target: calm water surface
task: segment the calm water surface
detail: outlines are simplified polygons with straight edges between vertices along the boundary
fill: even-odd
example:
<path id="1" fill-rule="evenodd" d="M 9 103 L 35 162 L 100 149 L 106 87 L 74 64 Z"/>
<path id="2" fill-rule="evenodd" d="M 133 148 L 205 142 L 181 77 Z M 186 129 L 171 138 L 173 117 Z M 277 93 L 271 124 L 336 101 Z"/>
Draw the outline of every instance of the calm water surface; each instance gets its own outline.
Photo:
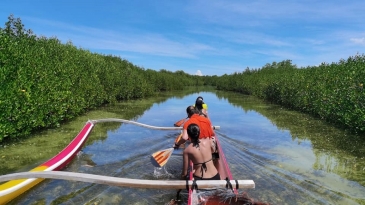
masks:
<path id="1" fill-rule="evenodd" d="M 273 204 L 365 204 L 365 137 L 353 135 L 306 115 L 284 109 L 278 106 L 265 103 L 252 97 L 232 93 L 215 91 L 189 94 L 181 97 L 171 96 L 157 103 L 153 103 L 141 112 L 129 118 L 122 114 L 126 105 L 120 104 L 91 112 L 72 123 L 42 134 L 50 138 L 62 132 L 69 136 L 64 140 L 73 138 L 88 119 L 121 118 L 156 126 L 171 126 L 177 121 L 185 117 L 185 107 L 194 103 L 197 96 L 201 94 L 208 105 L 209 115 L 213 124 L 222 127 L 217 133 L 235 179 L 253 179 L 257 187 L 252 190 L 241 190 L 256 199 Z M 169 131 L 153 130 L 129 124 L 113 123 L 96 124 L 85 147 L 64 171 L 68 171 L 138 179 L 176 179 L 180 176 L 182 162 L 181 149 L 175 152 L 164 169 L 157 169 L 151 164 L 150 156 L 153 152 L 171 147 L 179 131 Z M 58 180 L 46 180 L 9 204 L 165 204 L 176 196 L 176 190 L 164 190 L 136 189 Z M 18 171 L 28 170 L 48 159 L 47 155 L 36 163 L 32 162 L 21 167 Z M 136 109 L 145 102 L 138 101 L 130 109 Z M 63 148 L 52 148 L 56 153 Z M 3 146 L 2 151 L 7 151 Z"/>

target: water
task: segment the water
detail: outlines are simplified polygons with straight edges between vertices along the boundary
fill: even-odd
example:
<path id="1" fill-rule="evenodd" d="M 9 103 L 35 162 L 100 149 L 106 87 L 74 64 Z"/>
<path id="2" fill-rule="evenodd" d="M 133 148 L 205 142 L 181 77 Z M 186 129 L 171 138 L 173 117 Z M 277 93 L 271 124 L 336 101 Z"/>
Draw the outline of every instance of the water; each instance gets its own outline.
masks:
<path id="1" fill-rule="evenodd" d="M 284 109 L 279 106 L 265 103 L 255 98 L 234 93 L 213 91 L 209 92 L 191 93 L 181 97 L 171 94 L 156 101 L 152 100 L 122 103 L 114 106 L 110 106 L 89 113 L 59 128 L 41 133 L 36 142 L 23 141 L 21 145 L 4 147 L 0 151 L 0 156 L 10 150 L 21 158 L 23 154 L 15 152 L 17 147 L 44 142 L 45 146 L 42 150 L 47 153 L 42 157 L 24 160 L 25 164 L 15 166 L 17 171 L 27 170 L 46 160 L 62 149 L 63 143 L 73 138 L 88 119 L 117 118 L 127 119 L 155 126 L 172 126 L 174 122 L 186 117 L 185 108 L 194 103 L 197 96 L 201 94 L 208 105 L 209 115 L 213 124 L 222 127 L 217 133 L 234 179 L 253 179 L 257 187 L 252 190 L 241 190 L 253 198 L 273 204 L 365 204 L 365 144 L 364 136 L 353 135 L 307 115 Z M 155 168 L 151 162 L 150 156 L 153 152 L 171 147 L 179 131 L 169 131 L 153 130 L 128 124 L 114 123 L 100 123 L 95 126 L 86 145 L 81 152 L 64 171 L 78 172 L 128 178 L 174 180 L 179 178 L 182 166 L 181 150 L 175 151 L 164 169 Z M 46 180 L 9 204 L 165 204 L 176 196 L 176 190 L 136 189 L 58 180 Z M 50 147 L 49 138 L 59 138 L 64 138 L 48 152 L 46 147 Z M 5 158 L 17 157 L 7 154 Z"/>

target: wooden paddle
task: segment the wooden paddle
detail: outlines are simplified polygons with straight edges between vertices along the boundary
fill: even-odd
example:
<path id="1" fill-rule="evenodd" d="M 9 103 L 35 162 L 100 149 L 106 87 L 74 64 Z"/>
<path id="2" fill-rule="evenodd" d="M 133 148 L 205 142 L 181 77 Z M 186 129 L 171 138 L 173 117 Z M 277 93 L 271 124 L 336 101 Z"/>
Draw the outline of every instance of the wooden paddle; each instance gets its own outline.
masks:
<path id="1" fill-rule="evenodd" d="M 169 159 L 172 154 L 174 150 L 174 148 L 168 148 L 170 149 L 166 149 L 154 152 L 152 155 L 152 164 L 157 167 L 161 167 L 165 165 Z M 179 141 L 182 136 L 182 132 L 177 138 L 176 136 L 175 143 L 177 143 Z"/>
<path id="2" fill-rule="evenodd" d="M 181 134 L 177 137 L 176 138 L 174 143 L 176 144 L 178 141 L 179 143 L 179 141 L 182 137 L 183 133 L 181 131 Z"/>
<path id="3" fill-rule="evenodd" d="M 175 127 L 181 127 L 185 122 L 188 118 L 184 118 L 180 120 L 175 123 L 174 124 Z"/>
<path id="4" fill-rule="evenodd" d="M 155 166 L 159 167 L 163 167 L 167 162 L 171 156 L 174 150 L 174 148 L 168 148 L 170 149 L 161 150 L 153 153 L 151 157 L 152 159 L 152 164 Z"/>
<path id="5" fill-rule="evenodd" d="M 165 165 L 169 159 L 173 152 L 174 148 L 168 148 L 170 149 L 161 150 L 153 153 L 152 156 L 152 163 L 154 166 L 161 167 Z M 185 122 L 188 118 L 184 118 L 174 123 L 175 128 L 176 127 L 181 127 Z M 175 145 L 181 138 L 182 136 L 182 132 L 175 140 Z"/>

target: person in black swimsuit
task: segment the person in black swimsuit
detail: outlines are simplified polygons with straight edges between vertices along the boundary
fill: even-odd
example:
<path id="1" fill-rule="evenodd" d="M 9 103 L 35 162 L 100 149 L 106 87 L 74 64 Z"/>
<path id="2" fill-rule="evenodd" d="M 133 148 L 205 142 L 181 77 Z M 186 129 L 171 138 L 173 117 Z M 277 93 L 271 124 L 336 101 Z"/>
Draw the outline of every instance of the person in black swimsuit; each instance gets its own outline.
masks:
<path id="1" fill-rule="evenodd" d="M 200 95 L 196 100 L 194 107 L 195 105 L 195 109 L 196 107 L 199 111 L 200 115 L 201 115 L 208 118 L 208 115 L 207 106 L 203 101 L 203 99 Z"/>
<path id="2" fill-rule="evenodd" d="M 188 166 L 190 161 L 194 162 L 193 163 L 193 173 L 194 179 L 199 180 L 221 180 L 220 176 L 213 162 L 212 157 L 211 145 L 209 139 L 199 139 L 200 129 L 197 124 L 190 124 L 187 128 L 187 132 L 191 143 L 184 149 L 183 154 L 183 163 L 182 178 L 185 179 L 188 171 Z"/>

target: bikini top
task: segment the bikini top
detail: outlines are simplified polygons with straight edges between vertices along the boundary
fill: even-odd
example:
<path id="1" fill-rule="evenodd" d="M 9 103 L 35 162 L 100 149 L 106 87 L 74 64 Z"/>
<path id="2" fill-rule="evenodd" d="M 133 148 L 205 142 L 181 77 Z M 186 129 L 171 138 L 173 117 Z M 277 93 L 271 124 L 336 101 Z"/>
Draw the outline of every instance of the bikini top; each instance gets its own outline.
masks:
<path id="1" fill-rule="evenodd" d="M 203 170 L 203 168 L 206 173 L 207 169 L 206 163 L 210 161 L 212 161 L 212 159 L 211 159 L 209 160 L 208 160 L 202 163 L 195 163 L 194 165 L 200 165 L 201 164 L 202 165 L 201 174 L 202 179 L 203 177 L 203 172 L 204 174 Z"/>

